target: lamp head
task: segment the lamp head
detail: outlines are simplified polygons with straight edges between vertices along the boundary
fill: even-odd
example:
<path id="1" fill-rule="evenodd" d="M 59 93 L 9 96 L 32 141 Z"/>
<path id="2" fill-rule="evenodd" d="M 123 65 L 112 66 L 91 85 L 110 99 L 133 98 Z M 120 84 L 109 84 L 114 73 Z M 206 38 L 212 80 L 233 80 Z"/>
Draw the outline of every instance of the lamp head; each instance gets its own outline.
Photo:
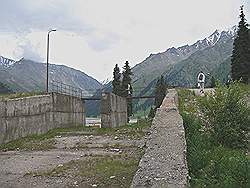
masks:
<path id="1" fill-rule="evenodd" d="M 50 29 L 48 32 L 48 33 L 56 31 L 56 29 Z"/>

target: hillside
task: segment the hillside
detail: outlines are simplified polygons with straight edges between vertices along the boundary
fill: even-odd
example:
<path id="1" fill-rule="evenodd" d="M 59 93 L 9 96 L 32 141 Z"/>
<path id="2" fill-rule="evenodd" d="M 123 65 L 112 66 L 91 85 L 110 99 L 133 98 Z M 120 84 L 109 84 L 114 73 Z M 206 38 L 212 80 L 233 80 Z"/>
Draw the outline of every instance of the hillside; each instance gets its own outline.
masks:
<path id="1" fill-rule="evenodd" d="M 5 94 L 12 93 L 12 92 L 11 88 L 10 90 L 8 86 L 0 82 L 0 95 L 3 94 Z"/>
<path id="2" fill-rule="evenodd" d="M 229 57 L 226 59 L 212 71 L 212 75 L 219 80 L 220 80 L 225 83 L 228 79 L 228 76 L 230 72 L 231 66 L 231 57 Z"/>
<path id="3" fill-rule="evenodd" d="M 9 59 L 1 57 L 0 66 L 0 80 L 4 83 L 8 85 L 12 89 L 15 91 L 40 91 L 44 90 L 45 86 L 46 78 L 46 64 L 40 63 L 25 59 L 21 59 L 20 61 L 15 62 Z M 62 65 L 49 64 L 49 76 L 50 80 L 55 80 L 87 91 L 91 93 L 102 86 L 98 81 L 84 73 L 78 70 Z"/>
<path id="4" fill-rule="evenodd" d="M 194 83 L 192 80 L 186 81 L 187 73 L 181 72 L 179 73 L 181 67 L 188 66 L 192 64 L 196 66 L 197 62 L 200 64 L 204 64 L 204 66 L 208 66 L 209 71 L 214 68 L 213 65 L 210 66 L 212 58 L 210 61 L 209 56 L 211 55 L 217 63 L 214 64 L 222 63 L 224 56 L 225 52 L 228 57 L 228 52 L 232 50 L 232 41 L 236 33 L 236 25 L 230 29 L 226 31 L 221 31 L 217 30 L 209 36 L 203 39 L 198 41 L 191 45 L 185 45 L 177 48 L 173 47 L 168 49 L 164 52 L 156 54 L 152 54 L 142 62 L 133 67 L 132 70 L 134 74 L 133 79 L 133 84 L 134 88 L 146 87 L 150 82 L 158 77 L 162 74 L 166 75 L 172 72 L 172 75 L 166 79 L 172 83 L 180 84 L 187 86 Z M 223 56 L 221 59 L 219 54 L 215 51 L 218 49 Z M 205 49 L 211 49 L 210 52 L 204 52 Z M 185 80 L 185 84 L 181 84 L 183 80 Z M 195 75 L 191 71 L 191 76 Z M 201 57 L 206 55 L 209 57 Z M 201 58 L 201 62 L 199 62 L 199 58 Z M 190 67 L 194 69 L 194 66 Z M 205 59 L 208 58 L 208 60 Z"/>
<path id="5" fill-rule="evenodd" d="M 133 87 L 136 91 L 135 95 L 151 95 L 154 91 L 156 81 L 160 75 L 164 75 L 167 85 L 186 87 L 195 87 L 198 72 L 202 71 L 209 75 L 206 80 L 208 85 L 212 76 L 224 82 L 227 80 L 230 71 L 231 57 L 233 47 L 233 43 L 236 32 L 236 27 L 234 27 L 226 31 L 216 31 L 208 37 L 202 40 L 199 40 L 195 43 L 191 45 L 187 45 L 177 48 L 171 48 L 162 53 L 151 55 L 141 63 L 135 66 L 132 70 L 135 76 L 133 78 Z M 141 109 L 146 109 L 153 104 L 153 100 L 134 100 L 134 111 L 137 111 Z"/>
<path id="6" fill-rule="evenodd" d="M 189 56 L 188 58 L 174 65 L 171 70 L 164 72 L 165 77 L 168 84 L 178 86 L 184 86 L 191 87 L 195 86 L 196 82 L 197 82 L 196 78 L 198 73 L 202 71 L 207 74 L 207 73 L 211 73 L 216 72 L 216 68 L 217 70 L 223 62 L 230 57 L 232 52 L 233 46 L 233 38 L 230 38 L 226 40 L 221 40 L 213 46 L 208 47 L 203 50 L 198 51 Z M 227 76 L 229 72 L 224 72 L 222 73 L 227 75 L 220 75 L 226 77 Z M 215 75 L 211 74 L 211 76 L 215 76 L 216 80 L 218 75 Z M 209 79 L 209 77 L 206 78 Z"/>

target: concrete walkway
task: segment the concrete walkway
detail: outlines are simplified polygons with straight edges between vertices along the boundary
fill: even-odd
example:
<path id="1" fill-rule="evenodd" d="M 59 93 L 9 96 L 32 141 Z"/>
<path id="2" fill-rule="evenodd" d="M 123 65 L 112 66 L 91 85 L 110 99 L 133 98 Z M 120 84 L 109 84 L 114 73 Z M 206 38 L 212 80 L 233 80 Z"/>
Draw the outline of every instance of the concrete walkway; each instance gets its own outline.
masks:
<path id="1" fill-rule="evenodd" d="M 186 159 L 186 143 L 182 117 L 180 115 L 177 107 L 178 99 L 176 90 L 172 89 L 168 93 L 161 106 L 157 111 L 152 126 L 151 130 L 151 134 L 147 142 L 147 148 L 145 153 L 140 162 L 138 170 L 133 178 L 132 187 L 176 187 L 188 187 L 188 181 L 187 179 L 188 175 L 188 169 Z"/>

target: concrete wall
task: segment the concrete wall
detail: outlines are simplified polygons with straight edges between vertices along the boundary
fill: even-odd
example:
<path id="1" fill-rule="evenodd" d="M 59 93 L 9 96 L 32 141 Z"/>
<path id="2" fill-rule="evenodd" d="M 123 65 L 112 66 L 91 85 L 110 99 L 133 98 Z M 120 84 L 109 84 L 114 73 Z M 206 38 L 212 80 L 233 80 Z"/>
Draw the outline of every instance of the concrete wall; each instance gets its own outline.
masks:
<path id="1" fill-rule="evenodd" d="M 146 150 L 139 164 L 139 167 L 133 179 L 131 187 L 170 187 L 181 188 L 188 187 L 188 170 L 186 158 L 186 144 L 185 135 L 182 117 L 179 113 L 178 108 L 178 98 L 176 90 L 171 89 L 165 98 L 161 106 L 157 110 L 155 118 L 154 118 L 150 132 L 151 133 L 147 141 L 146 146 Z"/>
<path id="2" fill-rule="evenodd" d="M 85 115 L 84 104 L 79 98 L 54 93 L 46 95 L 34 96 L 22 98 L 13 99 L 5 101 L 0 101 L 0 143 L 5 143 L 18 138 L 26 136 L 32 134 L 38 134 L 45 133 L 49 130 L 54 128 L 70 126 L 76 124 L 84 124 L 85 120 Z"/>
<path id="3" fill-rule="evenodd" d="M 101 127 L 118 127 L 126 124 L 127 122 L 127 103 L 126 98 L 121 97 L 116 95 L 112 93 L 102 93 L 101 106 Z"/>

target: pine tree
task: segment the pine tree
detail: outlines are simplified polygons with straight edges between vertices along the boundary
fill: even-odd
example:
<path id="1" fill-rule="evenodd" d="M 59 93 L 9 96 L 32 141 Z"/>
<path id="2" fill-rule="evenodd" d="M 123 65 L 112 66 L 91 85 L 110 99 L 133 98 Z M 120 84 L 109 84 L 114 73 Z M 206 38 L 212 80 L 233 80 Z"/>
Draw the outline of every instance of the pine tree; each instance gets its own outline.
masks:
<path id="1" fill-rule="evenodd" d="M 156 108 L 159 108 L 162 103 L 164 98 L 165 98 L 167 90 L 167 87 L 165 82 L 164 79 L 163 74 L 157 81 L 156 85 L 155 94 L 155 104 Z"/>
<path id="2" fill-rule="evenodd" d="M 132 71 L 129 65 L 129 62 L 127 61 L 126 60 L 125 65 L 123 68 L 122 79 L 122 81 L 121 96 L 126 97 L 130 96 L 129 95 L 128 87 L 130 86 L 130 95 L 132 95 L 132 88 L 131 84 L 132 78 L 131 79 L 132 73 Z M 131 98 L 127 98 L 127 110 L 128 116 L 129 118 L 132 114 L 132 100 Z"/>
<path id="3" fill-rule="evenodd" d="M 246 21 L 243 9 L 243 6 L 241 6 L 240 11 L 240 21 L 238 27 L 237 35 L 234 41 L 234 45 L 232 57 L 231 68 L 232 79 L 234 80 L 238 80 L 242 79 L 243 84 L 244 83 L 249 83 L 250 81 L 250 41 L 248 25 Z"/>
<path id="4" fill-rule="evenodd" d="M 210 87 L 213 88 L 216 86 L 216 81 L 213 75 L 211 79 L 211 83 Z"/>
<path id="5" fill-rule="evenodd" d="M 118 64 L 116 64 L 113 72 L 113 78 L 112 85 L 113 87 L 112 92 L 115 94 L 120 96 L 121 94 L 121 75 L 120 70 L 118 66 Z"/>
<path id="6" fill-rule="evenodd" d="M 13 93 L 13 91 L 5 84 L 0 82 L 0 94 L 4 94 Z"/>
<path id="7" fill-rule="evenodd" d="M 122 96 L 127 97 L 128 95 L 128 85 L 132 86 L 131 85 L 131 81 L 132 81 L 131 75 L 132 77 L 132 71 L 129 65 L 129 63 L 130 62 L 126 61 L 124 67 L 123 66 L 122 81 Z"/>
<path id="8" fill-rule="evenodd" d="M 148 118 L 153 119 L 155 117 L 156 109 L 152 107 L 151 107 L 148 117 Z"/>

